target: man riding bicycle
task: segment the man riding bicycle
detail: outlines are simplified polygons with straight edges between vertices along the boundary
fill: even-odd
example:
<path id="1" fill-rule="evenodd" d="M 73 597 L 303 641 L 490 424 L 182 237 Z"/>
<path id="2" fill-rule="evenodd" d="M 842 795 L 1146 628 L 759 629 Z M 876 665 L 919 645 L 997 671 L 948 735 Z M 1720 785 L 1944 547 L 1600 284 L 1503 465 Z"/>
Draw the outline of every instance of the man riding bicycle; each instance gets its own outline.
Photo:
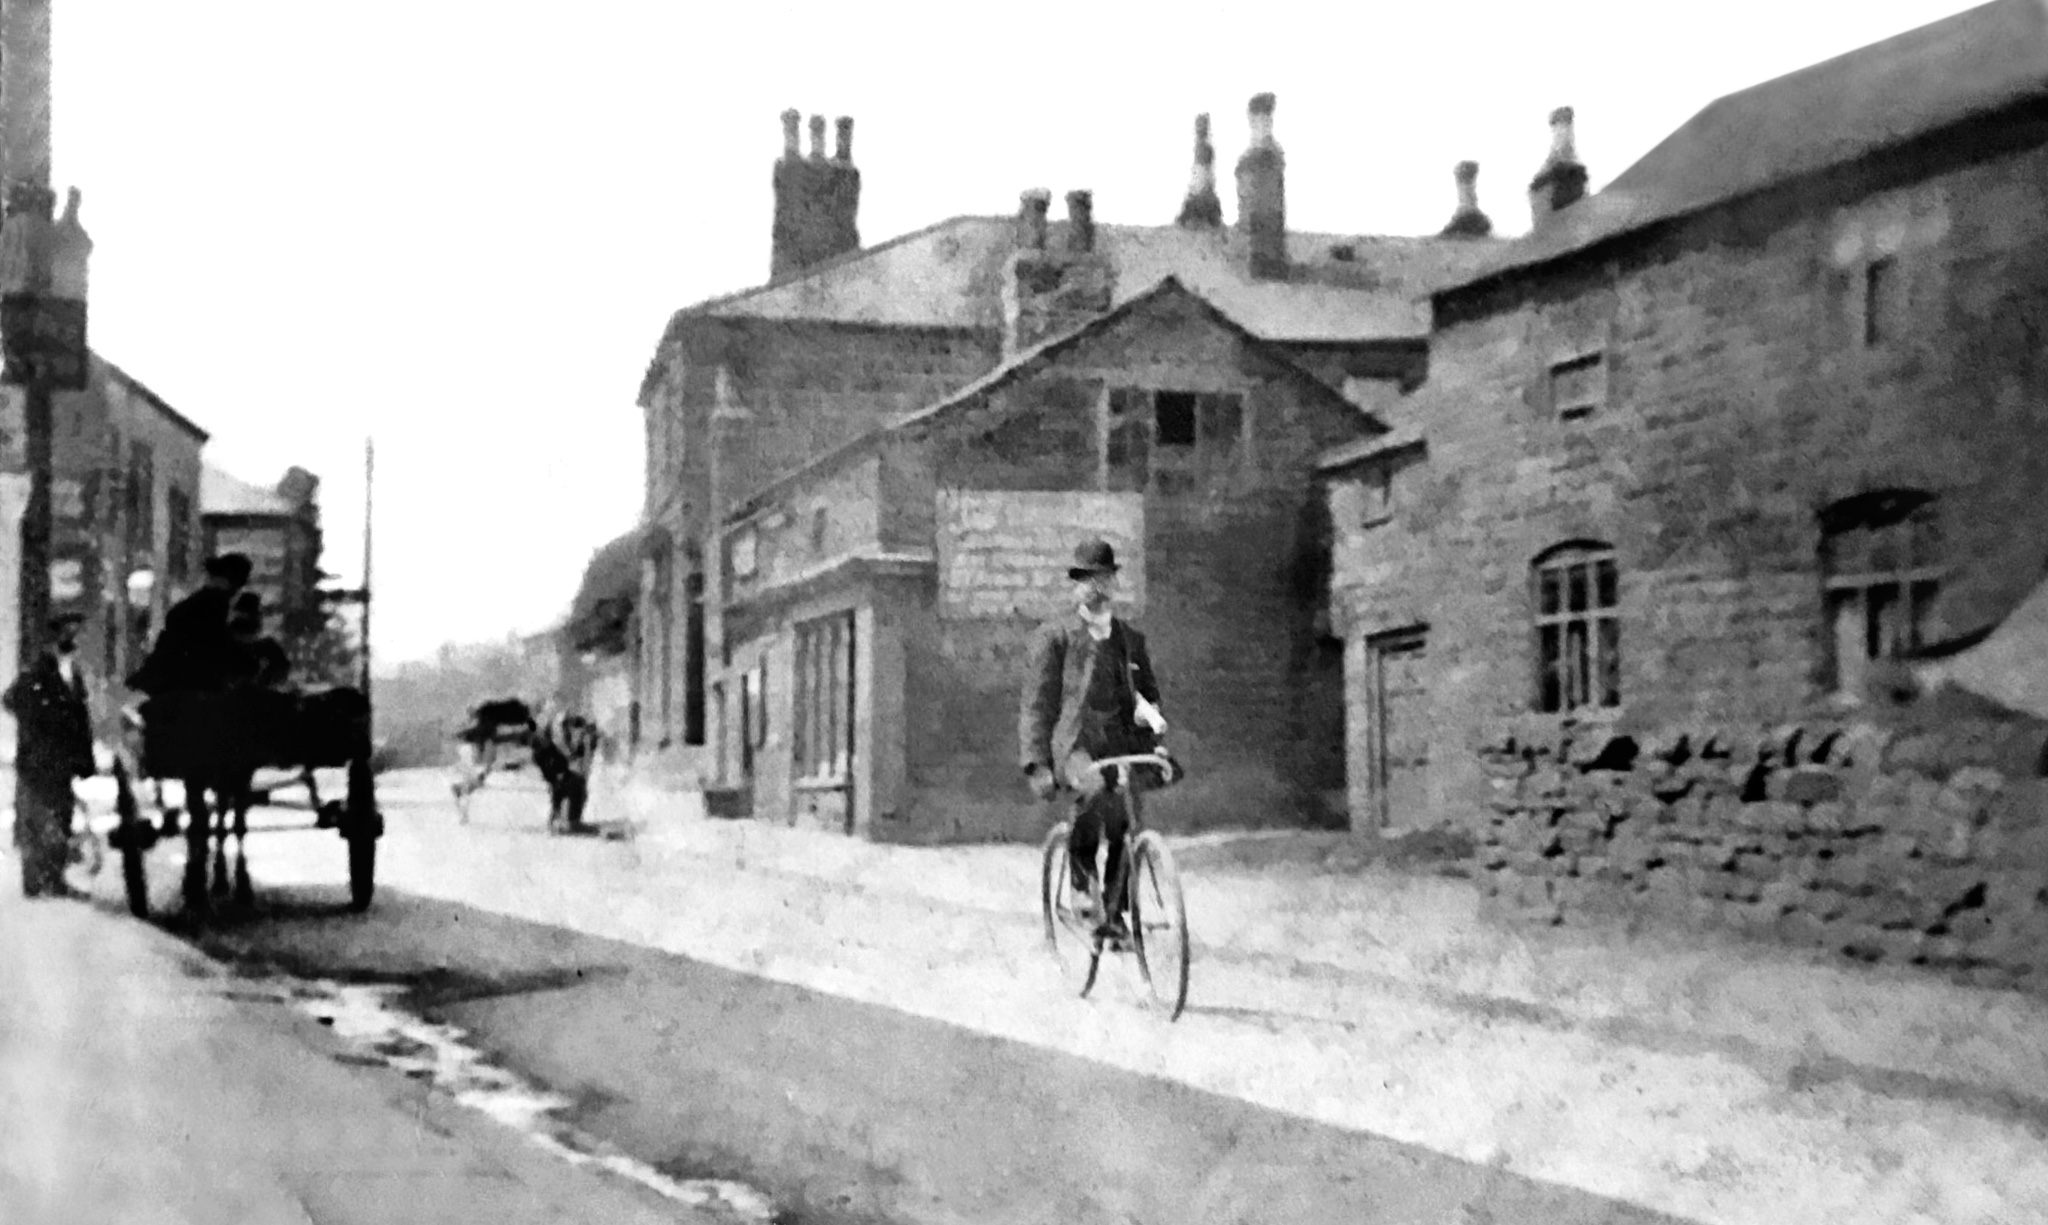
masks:
<path id="1" fill-rule="evenodd" d="M 1077 912 L 1092 913 L 1096 849 L 1107 836 L 1106 880 L 1120 882 L 1128 816 L 1111 780 L 1093 765 L 1100 758 L 1157 751 L 1156 738 L 1167 726 L 1159 709 L 1160 695 L 1143 634 L 1113 613 L 1119 569 L 1112 546 L 1098 538 L 1079 545 L 1068 573 L 1074 585 L 1075 613 L 1043 625 L 1033 638 L 1020 706 L 1021 763 L 1036 796 L 1049 801 L 1063 783 L 1077 793 L 1070 843 L 1070 873 Z M 1123 897 L 1106 900 L 1107 916 L 1098 916 L 1112 936 L 1124 934 Z"/>

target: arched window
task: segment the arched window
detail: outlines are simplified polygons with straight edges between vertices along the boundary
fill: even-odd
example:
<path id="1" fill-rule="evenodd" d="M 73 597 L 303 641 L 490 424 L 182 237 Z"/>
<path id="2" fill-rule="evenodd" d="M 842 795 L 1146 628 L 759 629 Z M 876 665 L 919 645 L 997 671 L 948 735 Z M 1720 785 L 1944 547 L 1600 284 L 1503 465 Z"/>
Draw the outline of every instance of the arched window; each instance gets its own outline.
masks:
<path id="1" fill-rule="evenodd" d="M 1618 571 L 1612 547 L 1598 542 L 1574 542 L 1553 547 L 1538 557 L 1532 567 L 1537 659 L 1536 709 L 1543 712 L 1563 712 L 1586 708 L 1611 708 L 1620 706 L 1620 643 L 1618 605 Z"/>
<path id="2" fill-rule="evenodd" d="M 1888 490 L 1845 499 L 1821 513 L 1821 563 L 1831 688 L 1840 694 L 1860 694 L 1871 662 L 1910 654 L 1925 642 L 1925 630 L 1942 574 L 1938 505 L 1932 494 L 1913 490 Z"/>

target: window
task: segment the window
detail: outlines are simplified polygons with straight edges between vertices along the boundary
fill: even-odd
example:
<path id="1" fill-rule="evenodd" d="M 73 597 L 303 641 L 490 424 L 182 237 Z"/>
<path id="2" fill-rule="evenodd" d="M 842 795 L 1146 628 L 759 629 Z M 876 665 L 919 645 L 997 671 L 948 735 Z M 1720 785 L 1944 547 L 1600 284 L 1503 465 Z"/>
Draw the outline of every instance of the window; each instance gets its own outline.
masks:
<path id="1" fill-rule="evenodd" d="M 168 533 L 167 568 L 169 577 L 174 584 L 182 581 L 189 574 L 191 562 L 191 500 L 183 490 L 173 487 L 167 494 Z"/>
<path id="2" fill-rule="evenodd" d="M 854 654 L 854 612 L 848 611 L 801 623 L 796 627 L 793 728 L 796 776 L 802 780 L 831 783 L 847 781 L 852 753 Z"/>
<path id="3" fill-rule="evenodd" d="M 1594 352 L 1554 363 L 1550 371 L 1551 403 L 1559 418 L 1571 418 L 1585 415 L 1604 404 L 1607 392 L 1604 354 Z"/>
<path id="4" fill-rule="evenodd" d="M 685 676 L 684 743 L 695 746 L 705 744 L 706 700 L 706 639 L 704 575 L 694 570 L 686 579 L 685 591 L 688 604 L 685 623 Z"/>
<path id="5" fill-rule="evenodd" d="M 1192 393 L 1162 391 L 1154 394 L 1154 409 L 1156 421 L 1156 441 L 1160 447 L 1192 447 L 1197 444 L 1198 430 L 1197 397 Z"/>
<path id="6" fill-rule="evenodd" d="M 1560 546 L 1539 557 L 1534 567 L 1537 648 L 1538 658 L 1537 709 L 1548 714 L 1592 707 L 1611 708 L 1620 706 L 1620 667 L 1617 566 L 1611 547 L 1602 544 L 1577 543 Z"/>
<path id="7" fill-rule="evenodd" d="M 153 553 L 155 544 L 153 455 L 147 443 L 135 442 L 130 447 L 128 477 L 126 488 L 130 547 L 146 555 Z"/>
<path id="8" fill-rule="evenodd" d="M 1841 502 L 1823 513 L 1821 555 L 1830 681 L 1837 694 L 1861 695 L 1871 662 L 1905 656 L 1926 642 L 1926 626 L 1942 578 L 1940 534 L 1936 500 L 1924 492 L 1899 490 L 1864 495 Z"/>
<path id="9" fill-rule="evenodd" d="M 1135 389 L 1120 388 L 1112 390 L 1109 397 L 1106 439 L 1106 461 L 1109 489 L 1119 491 L 1143 491 L 1149 486 L 1151 426 L 1143 412 L 1144 393 Z"/>
<path id="10" fill-rule="evenodd" d="M 1393 509 L 1393 470 L 1391 464 L 1381 464 L 1366 469 L 1361 479 L 1362 503 L 1362 526 L 1371 528 L 1391 520 Z"/>
<path id="11" fill-rule="evenodd" d="M 1899 335 L 1903 302 L 1902 285 L 1896 258 L 1887 256 L 1872 260 L 1864 269 L 1862 288 L 1863 342 L 1866 347 L 1879 347 Z"/>
<path id="12" fill-rule="evenodd" d="M 757 540 L 755 531 L 750 527 L 741 532 L 734 538 L 732 546 L 732 573 L 740 578 L 754 575 L 757 563 Z"/>
<path id="13" fill-rule="evenodd" d="M 1107 488 L 1120 491 L 1189 492 L 1203 484 L 1202 475 L 1233 463 L 1239 454 L 1245 428 L 1244 397 L 1235 393 L 1114 388 L 1109 392 L 1104 439 Z"/>

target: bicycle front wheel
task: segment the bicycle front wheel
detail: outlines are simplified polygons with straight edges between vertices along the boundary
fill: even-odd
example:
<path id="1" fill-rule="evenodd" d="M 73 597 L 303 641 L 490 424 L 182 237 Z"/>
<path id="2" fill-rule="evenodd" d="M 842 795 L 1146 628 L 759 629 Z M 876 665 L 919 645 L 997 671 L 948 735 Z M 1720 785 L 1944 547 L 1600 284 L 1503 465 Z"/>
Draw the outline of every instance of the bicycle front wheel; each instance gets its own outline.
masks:
<path id="1" fill-rule="evenodd" d="M 1191 946 L 1182 887 L 1177 869 L 1163 840 L 1155 831 L 1146 831 L 1137 839 L 1133 855 L 1130 906 L 1133 935 L 1140 966 L 1155 1004 L 1168 1013 L 1169 1020 L 1176 1020 L 1185 1007 L 1189 985 Z"/>
<path id="2" fill-rule="evenodd" d="M 1063 821 L 1050 832 L 1044 846 L 1041 879 L 1041 900 L 1046 942 L 1059 966 L 1064 980 L 1083 998 L 1092 990 L 1099 967 L 1101 947 L 1095 936 L 1093 919 L 1074 910 L 1068 842 L 1072 825 Z"/>

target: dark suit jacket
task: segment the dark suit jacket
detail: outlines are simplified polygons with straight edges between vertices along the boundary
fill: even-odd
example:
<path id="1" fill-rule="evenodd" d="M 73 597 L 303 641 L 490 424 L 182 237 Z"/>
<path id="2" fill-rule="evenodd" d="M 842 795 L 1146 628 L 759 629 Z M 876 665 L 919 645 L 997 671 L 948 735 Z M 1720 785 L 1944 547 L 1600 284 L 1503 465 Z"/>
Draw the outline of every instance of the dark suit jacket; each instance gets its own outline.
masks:
<path id="1" fill-rule="evenodd" d="M 1139 750 L 1133 703 L 1127 700 L 1118 729 L 1084 728 L 1083 707 L 1098 659 L 1109 657 L 1118 635 L 1122 637 L 1129 664 L 1128 693 L 1133 691 L 1156 706 L 1161 699 L 1143 634 L 1119 618 L 1113 621 L 1112 639 L 1098 645 L 1076 615 L 1042 626 L 1033 637 L 1020 706 L 1020 763 L 1026 770 L 1035 765 L 1052 767 L 1078 748 L 1096 756 Z"/>
<path id="2" fill-rule="evenodd" d="M 0 699 L 18 721 L 17 768 L 22 776 L 46 783 L 67 783 L 73 778 L 91 777 L 96 771 L 91 724 L 83 667 L 74 659 L 73 678 L 68 684 L 63 678 L 54 656 L 45 654 L 31 670 L 19 676 Z"/>
<path id="3" fill-rule="evenodd" d="M 241 666 L 240 651 L 227 625 L 233 596 L 224 589 L 204 585 L 167 611 L 162 629 L 144 665 L 126 681 L 130 688 L 153 695 L 182 690 L 220 688 L 235 677 Z"/>

